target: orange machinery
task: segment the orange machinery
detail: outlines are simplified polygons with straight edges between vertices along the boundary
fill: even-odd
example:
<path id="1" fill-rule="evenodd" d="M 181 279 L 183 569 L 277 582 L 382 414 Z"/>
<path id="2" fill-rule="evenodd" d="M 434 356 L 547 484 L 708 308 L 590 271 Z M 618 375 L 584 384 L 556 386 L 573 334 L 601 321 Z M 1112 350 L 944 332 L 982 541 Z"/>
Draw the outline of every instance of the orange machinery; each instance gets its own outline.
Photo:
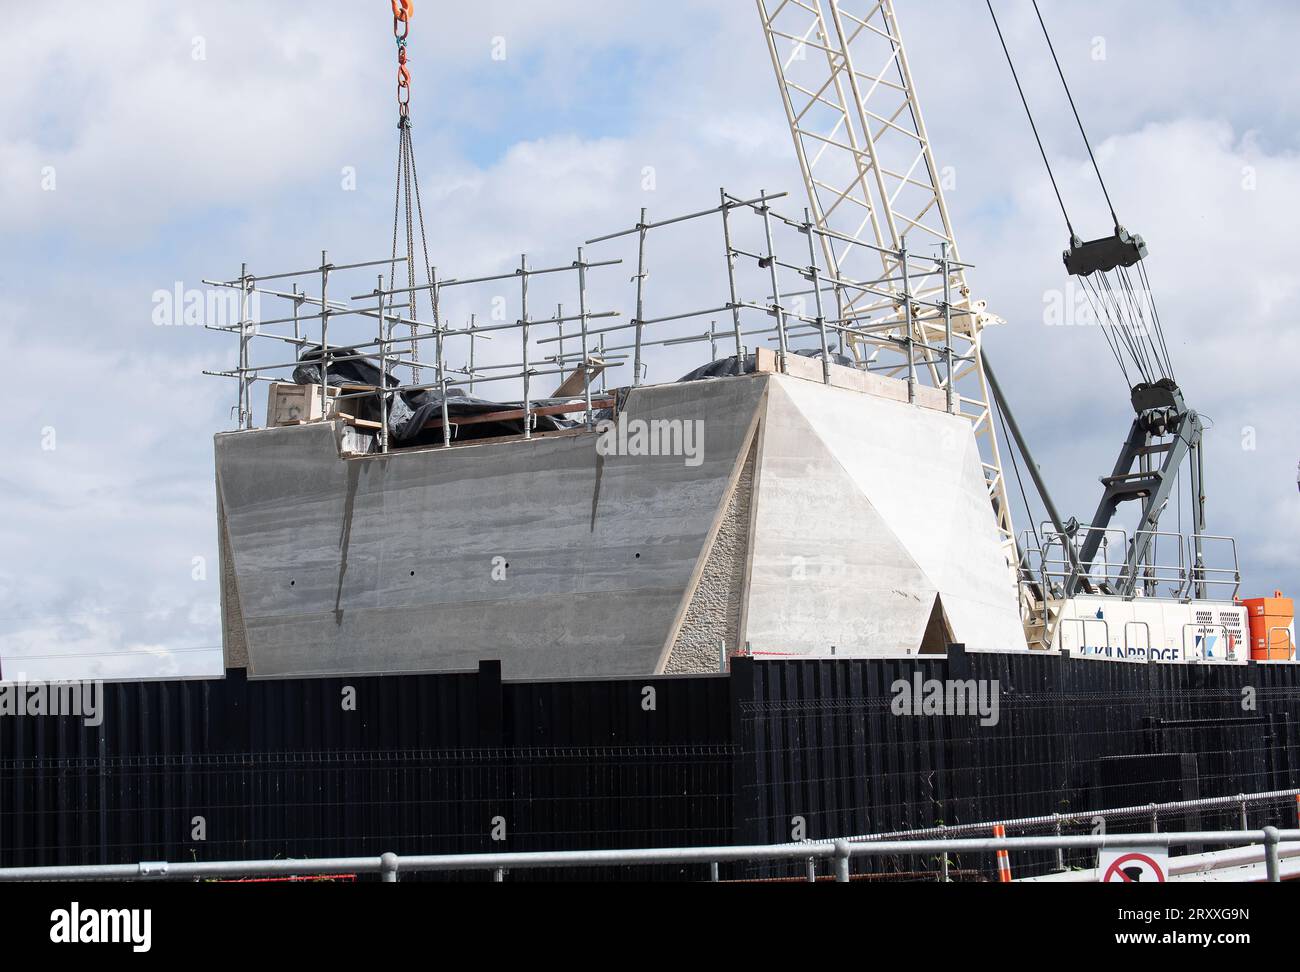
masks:
<path id="1" fill-rule="evenodd" d="M 1284 597 L 1280 590 L 1269 598 L 1246 599 L 1242 603 L 1246 607 L 1249 619 L 1252 659 L 1260 661 L 1294 660 L 1296 655 L 1295 649 L 1294 624 L 1295 616 L 1293 599 Z"/>

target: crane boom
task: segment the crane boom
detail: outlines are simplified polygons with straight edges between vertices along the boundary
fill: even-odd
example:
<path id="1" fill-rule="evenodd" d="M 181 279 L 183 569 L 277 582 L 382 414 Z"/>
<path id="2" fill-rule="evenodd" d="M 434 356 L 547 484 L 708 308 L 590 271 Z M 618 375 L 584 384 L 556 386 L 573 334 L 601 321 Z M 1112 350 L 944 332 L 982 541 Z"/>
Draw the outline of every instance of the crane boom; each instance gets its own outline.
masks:
<path id="1" fill-rule="evenodd" d="M 922 360 L 921 374 L 937 388 L 953 390 L 954 410 L 972 421 L 1009 568 L 1016 574 L 1018 556 L 981 349 L 981 329 L 998 320 L 986 313 L 985 303 L 972 301 L 943 194 L 943 175 L 937 167 L 891 0 L 756 0 L 815 222 L 834 236 L 821 237 L 826 263 L 837 279 L 872 284 L 870 289 L 846 289 L 842 296 L 841 318 L 870 326 L 870 333 L 854 335 L 850 348 L 860 364 L 886 374 L 901 374 L 910 364 L 899 355 L 900 337 L 909 335 Z M 937 354 L 948 338 L 943 313 L 918 305 L 908 314 L 901 296 L 905 278 L 915 301 L 942 302 L 947 294 L 952 308 L 952 370 L 948 374 L 946 354 Z M 952 262 L 947 281 L 934 268 L 933 256 L 945 253 Z M 912 254 L 924 254 L 926 259 L 913 265 Z"/>

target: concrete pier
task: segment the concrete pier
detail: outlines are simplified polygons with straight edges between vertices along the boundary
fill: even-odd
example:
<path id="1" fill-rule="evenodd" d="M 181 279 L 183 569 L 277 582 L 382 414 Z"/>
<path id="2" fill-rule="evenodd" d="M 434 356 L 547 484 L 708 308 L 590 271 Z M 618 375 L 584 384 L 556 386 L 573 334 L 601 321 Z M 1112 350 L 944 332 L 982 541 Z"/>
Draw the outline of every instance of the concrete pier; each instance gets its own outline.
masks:
<path id="1" fill-rule="evenodd" d="M 920 650 L 928 635 L 990 649 L 1024 648 L 1024 638 L 968 421 L 931 409 L 787 376 L 759 375 L 633 389 L 620 415 L 624 437 L 587 432 L 360 458 L 343 458 L 332 423 L 228 434 L 216 438 L 227 662 L 257 677 L 471 670 L 483 659 L 501 659 L 507 677 L 621 676 L 717 671 L 722 646 L 801 655 L 897 653 Z M 691 453 L 645 455 L 637 431 L 688 430 Z"/>

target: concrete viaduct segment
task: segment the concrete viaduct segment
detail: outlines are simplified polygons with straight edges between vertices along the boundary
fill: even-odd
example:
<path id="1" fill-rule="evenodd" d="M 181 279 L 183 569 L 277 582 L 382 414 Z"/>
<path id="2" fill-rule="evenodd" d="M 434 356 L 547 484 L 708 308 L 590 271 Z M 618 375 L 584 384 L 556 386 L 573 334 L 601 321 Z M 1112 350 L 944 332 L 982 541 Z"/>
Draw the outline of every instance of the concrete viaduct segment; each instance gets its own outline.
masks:
<path id="1" fill-rule="evenodd" d="M 898 401 L 894 383 L 847 389 L 788 375 L 760 374 L 631 390 L 617 419 L 618 429 L 345 458 L 333 423 L 222 434 L 215 439 L 227 664 L 259 677 L 461 671 L 498 658 L 508 678 L 617 677 L 718 671 L 722 651 L 808 657 L 914 653 L 962 641 L 972 650 L 1024 648 L 1025 641 L 970 423 L 931 405 Z"/>

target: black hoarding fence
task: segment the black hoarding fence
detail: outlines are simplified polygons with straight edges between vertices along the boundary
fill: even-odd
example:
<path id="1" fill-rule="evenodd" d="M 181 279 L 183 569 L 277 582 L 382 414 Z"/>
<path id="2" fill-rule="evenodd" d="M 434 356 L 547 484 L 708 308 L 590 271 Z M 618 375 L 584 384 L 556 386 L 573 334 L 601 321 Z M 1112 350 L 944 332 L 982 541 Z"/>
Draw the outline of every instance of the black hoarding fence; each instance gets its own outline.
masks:
<path id="1" fill-rule="evenodd" d="M 247 682 L 238 672 L 222 680 L 107 684 L 97 726 L 77 717 L 0 718 L 0 866 L 130 863 L 142 860 L 216 861 L 399 853 L 403 855 L 679 846 L 730 839 L 732 754 L 727 741 L 728 679 L 502 683 L 498 664 L 486 664 L 476 674 Z M 658 868 L 639 876 L 678 877 L 682 869 Z"/>
<path id="2" fill-rule="evenodd" d="M 1142 665 L 1037 654 L 969 654 L 955 648 L 947 658 L 734 662 L 730 676 L 504 683 L 496 663 L 467 674 L 248 682 L 239 672 L 223 680 L 107 684 L 97 726 L 75 716 L 0 717 L 0 866 L 462 853 L 762 844 L 919 830 L 1060 814 L 1062 833 L 1090 833 L 1096 822 L 1068 817 L 1103 808 L 1283 790 L 1297 786 L 1297 666 Z M 868 879 L 934 879 L 942 862 L 914 859 L 863 859 L 854 865 Z M 1241 827 L 1241 809 L 1225 806 L 1156 816 L 1161 830 Z M 1249 826 L 1294 825 L 1295 805 L 1275 800 L 1249 806 Z M 1085 862 L 1038 851 L 1012 856 L 1018 876 Z M 692 865 L 624 870 L 624 878 L 706 879 L 709 868 Z M 947 862 L 953 879 L 990 879 L 994 862 L 971 856 Z M 723 867 L 724 878 L 806 878 L 795 867 Z M 1113 832 L 1150 830 L 1151 817 L 1131 814 L 1105 820 Z M 588 874 L 512 875 L 511 880 Z"/>
<path id="3" fill-rule="evenodd" d="M 1040 654 L 952 653 L 947 658 L 763 663 L 754 667 L 753 696 L 740 701 L 744 776 L 738 783 L 738 812 L 746 842 L 759 843 L 949 829 L 1023 818 L 1048 818 L 1018 833 L 1115 833 L 1243 827 L 1241 805 L 1097 816 L 1104 809 L 1287 790 L 1298 786 L 1296 717 L 1300 715 L 1295 665 L 1144 665 Z M 1296 826 L 1295 798 L 1276 798 L 1247 805 L 1249 826 Z M 1013 872 L 1021 876 L 1088 864 L 1088 856 L 1049 853 L 1014 855 Z M 877 858 L 865 868 L 876 873 L 933 878 L 940 861 Z M 949 869 L 991 877 L 990 861 L 952 858 Z"/>

